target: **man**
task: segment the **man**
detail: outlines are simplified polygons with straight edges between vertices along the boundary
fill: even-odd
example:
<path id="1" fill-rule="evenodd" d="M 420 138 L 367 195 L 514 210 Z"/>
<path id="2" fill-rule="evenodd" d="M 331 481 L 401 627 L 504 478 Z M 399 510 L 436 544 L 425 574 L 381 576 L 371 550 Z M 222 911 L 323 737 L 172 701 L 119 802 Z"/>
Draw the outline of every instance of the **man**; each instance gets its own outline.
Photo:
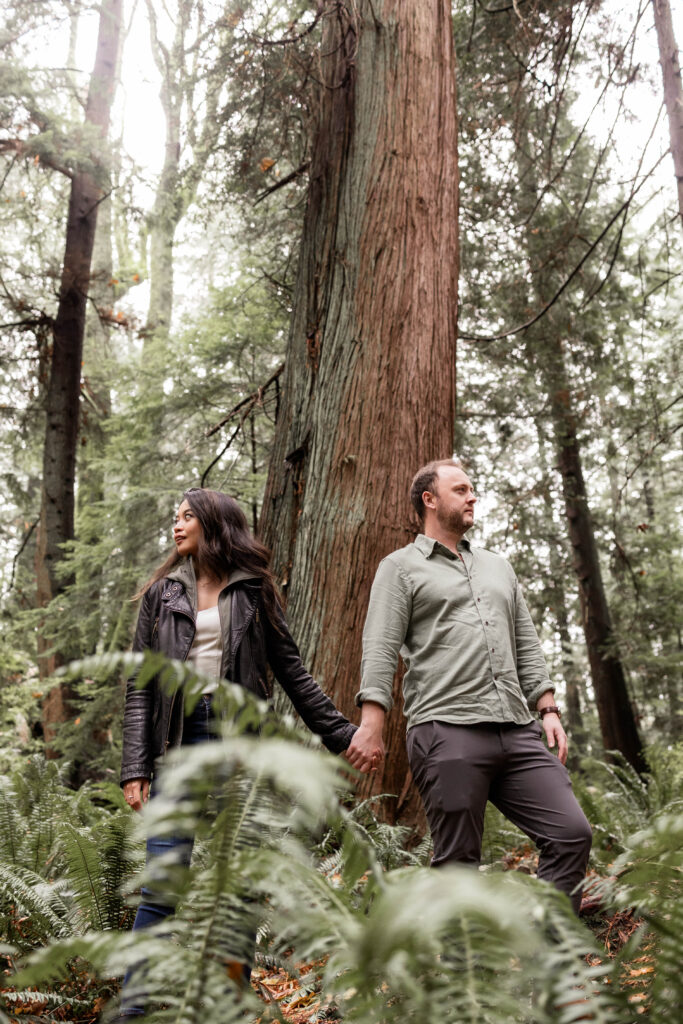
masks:
<path id="1" fill-rule="evenodd" d="M 504 557 L 471 546 L 464 536 L 474 523 L 475 494 L 466 473 L 453 459 L 430 462 L 415 475 L 410 496 L 424 529 L 412 543 L 386 557 L 379 565 L 372 588 L 363 637 L 362 683 L 356 702 L 362 706 L 362 723 L 346 755 L 353 765 L 364 770 L 378 765 L 384 754 L 382 734 L 385 713 L 392 707 L 392 688 L 399 652 L 405 664 L 404 708 L 408 721 L 407 746 L 411 770 L 424 804 L 434 844 L 433 867 L 449 862 L 479 863 L 487 798 L 536 842 L 540 852 L 538 875 L 569 895 L 576 913 L 581 902 L 578 887 L 584 876 L 591 844 L 591 828 L 574 797 L 566 768 L 567 742 L 539 641 L 514 572 Z M 542 743 L 544 733 L 550 748 L 557 746 L 557 757 Z"/>

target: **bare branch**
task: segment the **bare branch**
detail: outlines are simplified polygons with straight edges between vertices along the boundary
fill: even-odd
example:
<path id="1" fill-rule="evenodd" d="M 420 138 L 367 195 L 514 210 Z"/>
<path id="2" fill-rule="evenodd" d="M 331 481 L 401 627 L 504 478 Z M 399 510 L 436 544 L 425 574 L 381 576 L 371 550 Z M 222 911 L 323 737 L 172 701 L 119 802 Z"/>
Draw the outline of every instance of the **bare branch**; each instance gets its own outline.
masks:
<path id="1" fill-rule="evenodd" d="M 668 152 L 662 154 L 647 174 L 643 176 L 641 182 L 633 188 L 627 199 L 622 203 L 595 240 L 589 247 L 584 255 L 553 296 L 532 318 L 517 327 L 493 336 L 481 336 L 462 333 L 458 336 L 464 340 L 489 343 L 501 340 L 515 335 L 527 329 L 540 320 L 559 299 L 599 244 L 614 224 L 629 208 L 636 195 L 662 161 L 668 156 Z"/>
<path id="2" fill-rule="evenodd" d="M 295 170 L 282 179 L 260 193 L 254 201 L 253 205 L 255 206 L 267 197 L 296 179 L 307 171 L 310 166 L 310 159 L 303 163 Z"/>
<path id="3" fill-rule="evenodd" d="M 218 423 L 205 432 L 205 437 L 210 437 L 217 432 L 224 426 L 234 418 L 236 414 L 246 406 L 250 406 L 248 413 L 253 406 L 260 403 L 265 392 L 280 376 L 285 368 L 285 364 L 283 362 L 271 375 L 266 382 L 253 392 L 242 400 Z"/>
<path id="4" fill-rule="evenodd" d="M 299 41 L 309 35 L 315 28 L 323 16 L 325 7 L 325 0 L 318 0 L 318 5 L 314 19 L 309 26 L 299 34 L 291 36 L 287 36 L 280 39 L 268 39 L 254 35 L 247 37 L 264 47 L 269 46 L 285 46 Z"/>

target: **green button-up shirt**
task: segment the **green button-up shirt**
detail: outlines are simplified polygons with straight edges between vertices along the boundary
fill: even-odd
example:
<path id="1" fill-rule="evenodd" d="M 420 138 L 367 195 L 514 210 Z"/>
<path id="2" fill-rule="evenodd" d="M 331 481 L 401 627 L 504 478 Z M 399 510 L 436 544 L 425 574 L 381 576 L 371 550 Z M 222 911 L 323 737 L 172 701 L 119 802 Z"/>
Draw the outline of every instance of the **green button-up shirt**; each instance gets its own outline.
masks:
<path id="1" fill-rule="evenodd" d="M 362 681 L 356 704 L 373 700 L 389 711 L 392 705 L 393 680 L 400 654 L 407 668 L 403 682 L 404 710 L 410 727 L 433 719 L 462 725 L 489 721 L 525 724 L 533 720 L 530 711 L 544 692 L 553 691 L 538 638 L 512 566 L 502 557 L 461 540 L 457 555 L 439 542 L 420 534 L 413 543 L 389 555 L 380 563 L 372 587 L 363 637 Z"/>

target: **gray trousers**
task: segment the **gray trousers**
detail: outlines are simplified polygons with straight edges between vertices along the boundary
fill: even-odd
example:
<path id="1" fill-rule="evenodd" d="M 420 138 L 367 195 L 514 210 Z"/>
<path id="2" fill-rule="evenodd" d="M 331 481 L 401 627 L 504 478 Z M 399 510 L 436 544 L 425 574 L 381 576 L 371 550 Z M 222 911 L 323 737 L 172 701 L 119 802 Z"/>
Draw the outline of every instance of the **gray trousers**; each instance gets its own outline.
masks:
<path id="1" fill-rule="evenodd" d="M 567 770 L 544 745 L 541 723 L 535 722 L 523 726 L 497 723 L 482 723 L 464 726 L 433 721 L 413 726 L 408 732 L 407 745 L 410 767 L 424 805 L 434 844 L 433 867 L 449 862 L 478 864 L 480 860 L 485 808 L 487 799 L 532 839 L 540 851 L 538 875 L 569 895 L 575 912 L 579 909 L 582 894 L 574 891 L 584 877 L 592 840 L 591 828 L 573 793 Z"/>

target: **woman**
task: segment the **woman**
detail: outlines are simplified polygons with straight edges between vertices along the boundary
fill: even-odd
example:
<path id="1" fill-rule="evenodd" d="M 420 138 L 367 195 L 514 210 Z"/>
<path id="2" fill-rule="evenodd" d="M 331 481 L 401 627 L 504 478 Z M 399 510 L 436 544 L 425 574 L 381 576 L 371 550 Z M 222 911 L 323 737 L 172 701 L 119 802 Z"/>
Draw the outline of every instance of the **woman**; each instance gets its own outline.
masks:
<path id="1" fill-rule="evenodd" d="M 182 690 L 168 696 L 154 680 L 139 690 L 131 680 L 127 687 L 123 729 L 122 782 L 125 800 L 136 811 L 149 799 L 150 785 L 168 748 L 197 743 L 211 738 L 211 692 L 222 677 L 240 684 L 260 698 L 268 698 L 267 668 L 268 664 L 306 725 L 336 754 L 347 750 L 357 729 L 336 709 L 304 667 L 296 645 L 289 632 L 277 595 L 266 548 L 250 534 L 245 515 L 235 500 L 223 493 L 195 488 L 186 491 L 177 513 L 173 531 L 176 550 L 155 573 L 143 589 L 133 651 L 157 650 L 174 659 L 186 660 L 211 680 L 191 715 L 185 718 Z M 168 916 L 174 910 L 145 888 L 133 928 L 143 928 Z M 151 837 L 147 843 L 147 861 L 174 848 L 179 861 L 189 863 L 193 839 L 177 837 L 162 839 Z M 140 1007 L 126 1007 L 123 999 L 122 1016 L 141 1014 Z M 364 771 L 374 766 L 353 756 L 354 765 Z"/>

